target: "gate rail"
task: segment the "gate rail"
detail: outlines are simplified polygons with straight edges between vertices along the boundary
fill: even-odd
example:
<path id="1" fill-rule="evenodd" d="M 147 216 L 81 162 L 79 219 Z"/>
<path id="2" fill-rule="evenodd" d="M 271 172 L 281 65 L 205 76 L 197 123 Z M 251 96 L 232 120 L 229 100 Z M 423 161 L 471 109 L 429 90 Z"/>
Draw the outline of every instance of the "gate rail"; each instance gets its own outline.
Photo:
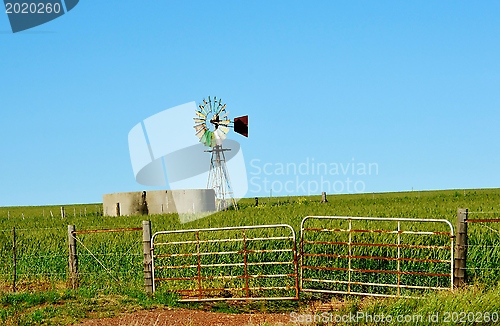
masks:
<path id="1" fill-rule="evenodd" d="M 298 300 L 299 293 L 298 264 L 295 230 L 289 225 L 285 224 L 245 226 L 164 231 L 154 233 L 151 239 L 153 281 L 153 291 L 157 290 L 157 282 L 174 282 L 174 288 L 180 284 L 180 288 L 170 290 L 181 295 L 180 301 L 257 300 Z M 272 234 L 280 230 L 288 230 L 288 234 L 281 233 L 277 236 L 273 234 L 268 237 L 247 235 L 258 229 L 268 229 Z M 231 236 L 202 238 L 206 235 L 221 232 L 236 233 L 236 237 Z M 260 259 L 251 257 L 256 254 L 261 255 Z M 213 275 L 214 269 L 219 271 L 219 275 Z M 174 246 L 175 250 L 168 251 L 168 247 Z M 293 290 L 293 295 L 270 295 L 277 294 L 290 294 Z M 232 286 L 225 286 L 225 283 L 233 283 Z M 265 279 L 270 280 L 270 284 L 266 284 Z"/>
<path id="2" fill-rule="evenodd" d="M 452 224 L 448 220 L 438 219 L 395 218 L 356 217 L 339 216 L 306 216 L 301 223 L 300 246 L 300 262 L 301 268 L 300 287 L 302 291 L 392 297 L 415 297 L 402 294 L 402 290 L 443 290 L 453 289 L 454 275 L 454 233 Z M 417 236 L 449 236 L 450 245 L 426 245 L 406 243 L 402 243 L 402 235 Z M 445 223 L 449 228 L 449 232 L 442 232 L 402 230 L 401 223 Z M 423 285 L 408 284 L 401 278 L 409 275 L 439 278 L 450 278 L 449 287 L 444 287 L 435 279 L 437 285 L 432 285 L 430 279 Z M 372 221 L 397 223 L 397 229 L 357 229 L 352 227 L 354 221 Z M 382 243 L 356 242 L 353 237 L 365 234 L 384 234 L 395 237 L 395 243 Z M 396 262 L 396 269 L 370 269 L 358 267 L 353 267 L 353 263 L 361 261 L 377 261 Z M 348 228 L 305 227 L 306 222 L 311 220 L 334 221 L 343 221 L 348 223 Z M 362 247 L 395 249 L 395 256 L 377 255 L 363 253 L 355 254 L 355 250 Z M 342 242 L 337 239 L 326 239 L 330 241 L 311 241 L 305 239 L 306 233 L 319 232 L 330 233 L 342 238 Z M 378 278 L 384 275 L 395 275 L 397 282 L 392 283 L 363 280 L 363 273 L 376 274 Z M 439 272 L 429 272 L 429 268 L 415 271 L 403 269 L 402 263 L 407 263 L 415 265 L 424 264 L 433 265 Z M 384 293 L 376 293 L 358 290 L 364 287 L 379 288 L 396 288 L 396 294 Z M 402 249 L 415 251 L 422 250 L 430 250 L 425 256 L 417 258 L 402 254 Z M 318 271 L 317 275 L 324 271 L 329 271 L 329 278 L 305 277 L 304 273 L 309 271 Z M 319 253 L 311 253 L 304 250 L 304 245 L 321 245 L 323 251 Z M 310 288 L 305 283 L 325 284 L 335 289 L 318 289 Z M 450 264 L 449 272 L 443 272 L 443 268 L 435 267 L 439 264 Z M 438 258 L 443 251 L 449 251 L 449 259 Z M 323 252 L 327 246 L 334 246 L 337 252 Z M 320 263 L 328 264 L 336 261 L 338 266 L 324 266 Z M 307 261 L 311 261 L 308 266 Z"/>

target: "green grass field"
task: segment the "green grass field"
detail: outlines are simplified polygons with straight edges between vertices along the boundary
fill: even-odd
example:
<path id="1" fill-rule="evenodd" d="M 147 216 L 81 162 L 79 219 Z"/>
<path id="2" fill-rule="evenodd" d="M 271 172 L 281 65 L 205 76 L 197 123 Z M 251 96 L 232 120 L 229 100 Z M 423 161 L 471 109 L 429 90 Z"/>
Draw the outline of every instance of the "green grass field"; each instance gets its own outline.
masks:
<path id="1" fill-rule="evenodd" d="M 146 307 L 171 303 L 173 299 L 162 291 L 154 298 L 150 299 L 143 294 L 142 255 L 142 232 L 136 232 L 79 235 L 78 251 L 80 282 L 80 290 L 67 290 L 68 254 L 67 225 L 75 225 L 77 230 L 140 227 L 144 216 L 122 217 L 103 217 L 99 215 L 100 204 L 65 205 L 66 217 L 61 219 L 59 206 L 47 207 L 0 207 L 0 280 L 2 287 L 0 318 L 4 323 L 19 324 L 47 323 L 64 324 L 88 315 L 88 305 L 82 303 L 94 302 L 103 296 L 118 296 L 123 306 Z M 480 190 L 463 190 L 347 195 L 330 195 L 326 204 L 320 203 L 320 196 L 300 197 L 260 198 L 260 205 L 255 208 L 253 199 L 244 199 L 239 202 L 239 210 L 221 212 L 205 218 L 181 225 L 176 215 L 150 216 L 153 232 L 167 230 L 232 226 L 272 224 L 290 224 L 300 235 L 300 222 L 305 216 L 319 215 L 448 219 L 455 226 L 458 208 L 468 208 L 472 213 L 469 218 L 498 218 L 500 214 L 500 189 L 484 189 Z M 376 312 L 385 311 L 406 311 L 402 302 L 415 306 L 416 311 L 426 311 L 422 303 L 449 302 L 448 308 L 467 310 L 487 307 L 471 303 L 478 300 L 476 293 L 483 293 L 490 306 L 493 299 L 500 302 L 500 296 L 496 289 L 499 281 L 500 237 L 498 224 L 475 223 L 469 225 L 468 269 L 470 288 L 462 290 L 461 295 L 444 293 L 421 300 L 390 299 L 361 301 L 357 298 L 351 298 L 350 309 Z M 11 294 L 13 269 L 12 244 L 12 230 L 16 227 L 17 265 L 17 286 L 19 294 Z M 63 311 L 65 301 L 82 308 L 72 315 Z M 280 272 L 281 266 L 268 266 L 254 273 Z M 310 294 L 303 294 L 301 298 L 307 301 L 317 297 Z M 487 309 L 500 309 L 499 302 Z M 116 310 L 116 306 L 111 305 L 109 314 Z M 380 276 L 373 275 L 374 279 L 380 281 Z M 234 249 L 238 249 L 241 244 L 234 244 Z M 272 257 L 254 257 L 258 260 Z M 417 277 L 411 282 L 420 282 Z M 58 304 L 52 308 L 51 303 Z M 272 282 L 267 285 L 278 285 Z"/>

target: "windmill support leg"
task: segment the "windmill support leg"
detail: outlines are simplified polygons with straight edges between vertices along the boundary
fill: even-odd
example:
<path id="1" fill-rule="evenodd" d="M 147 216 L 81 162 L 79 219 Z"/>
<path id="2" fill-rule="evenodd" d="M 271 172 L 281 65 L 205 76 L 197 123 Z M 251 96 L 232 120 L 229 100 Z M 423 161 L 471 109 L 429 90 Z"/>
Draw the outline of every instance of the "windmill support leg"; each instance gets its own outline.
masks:
<path id="1" fill-rule="evenodd" d="M 237 208 L 236 200 L 234 198 L 225 158 L 224 152 L 231 149 L 225 149 L 220 145 L 216 145 L 213 149 L 207 152 L 211 152 L 211 162 L 208 181 L 207 184 L 207 188 L 213 188 L 216 196 L 216 206 L 218 211 L 227 209 L 232 205 L 236 210 Z"/>

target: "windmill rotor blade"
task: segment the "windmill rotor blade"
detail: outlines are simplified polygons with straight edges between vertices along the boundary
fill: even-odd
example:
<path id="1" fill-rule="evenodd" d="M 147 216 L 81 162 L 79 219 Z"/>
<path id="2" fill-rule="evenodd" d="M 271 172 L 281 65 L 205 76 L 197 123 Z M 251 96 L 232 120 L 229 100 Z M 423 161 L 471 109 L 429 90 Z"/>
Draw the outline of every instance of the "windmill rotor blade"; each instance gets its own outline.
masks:
<path id="1" fill-rule="evenodd" d="M 217 128 L 214 132 L 214 134 L 216 138 L 220 138 L 225 137 L 225 134 L 221 131 L 218 129 Z"/>
<path id="2" fill-rule="evenodd" d="M 224 138 L 225 140 L 227 136 L 221 131 L 220 130 L 216 130 L 214 133 L 217 146 L 218 145 L 222 145 Z"/>
<path id="3" fill-rule="evenodd" d="M 215 130 L 213 134 L 214 134 L 214 137 L 217 144 L 218 146 L 221 142 L 221 139 L 219 135 L 218 130 Z"/>
<path id="4" fill-rule="evenodd" d="M 204 144 L 207 144 L 207 142 L 209 135 L 209 131 L 205 131 L 205 132 L 202 137 L 201 140 Z"/>
<path id="5" fill-rule="evenodd" d="M 194 126 L 194 127 L 196 131 L 197 132 L 202 129 L 207 127 L 206 126 L 203 122 L 203 124 L 199 124 Z"/>
<path id="6" fill-rule="evenodd" d="M 221 138 L 219 139 L 223 140 L 227 138 L 227 136 L 224 132 L 219 129 L 217 129 L 216 132 L 216 137 Z"/>
<path id="7" fill-rule="evenodd" d="M 226 104 L 225 104 L 221 106 L 220 102 L 219 101 L 218 111 L 217 109 L 217 114 L 220 115 L 220 113 L 224 111 L 225 110 Z"/>
<path id="8" fill-rule="evenodd" d="M 207 146 L 212 147 L 213 147 L 213 144 L 217 143 L 213 132 L 209 131 L 207 131 L 204 135 L 204 142 Z"/>
<path id="9" fill-rule="evenodd" d="M 206 115 L 199 111 L 195 111 L 196 115 L 203 119 L 206 119 Z"/>
<path id="10" fill-rule="evenodd" d="M 212 136 L 212 132 L 205 130 L 205 131 L 200 139 L 200 142 L 204 143 L 206 146 L 210 146 L 210 144 Z"/>
<path id="11" fill-rule="evenodd" d="M 216 145 L 217 145 L 217 139 L 215 135 L 215 133 L 212 133 L 211 141 L 210 146 L 213 147 Z"/>
<path id="12" fill-rule="evenodd" d="M 196 132 L 196 135 L 200 137 L 202 136 L 204 132 L 208 130 L 204 125 L 203 127 Z"/>
<path id="13" fill-rule="evenodd" d="M 220 120 L 219 123 L 220 125 L 224 125 L 226 126 L 230 124 L 232 122 L 229 120 Z"/>
<path id="14" fill-rule="evenodd" d="M 199 107 L 199 111 L 196 112 L 199 112 L 205 115 L 205 117 L 208 113 L 205 108 L 205 105 L 201 105 L 200 103 Z"/>
<path id="15" fill-rule="evenodd" d="M 205 119 L 195 118 L 192 119 L 196 122 L 195 123 L 199 124 L 200 123 L 204 123 L 205 121 Z"/>
<path id="16" fill-rule="evenodd" d="M 220 130 L 225 134 L 227 134 L 229 132 L 229 128 L 225 126 L 220 125 L 218 129 L 219 130 Z"/>
<path id="17" fill-rule="evenodd" d="M 224 112 L 225 108 L 225 104 L 221 106 L 220 103 L 217 109 L 217 114 L 219 115 Z"/>
<path id="18" fill-rule="evenodd" d="M 220 114 L 220 119 L 224 119 L 225 118 L 229 115 L 229 111 L 227 111 L 223 110 L 223 114 L 221 116 Z"/>
<path id="19" fill-rule="evenodd" d="M 212 133 L 214 132 L 208 131 L 207 134 L 207 138 L 209 146 L 211 146 L 212 143 L 215 138 L 214 134 Z"/>
<path id="20" fill-rule="evenodd" d="M 196 136 L 200 139 L 200 142 L 202 138 L 207 130 L 206 128 L 204 128 L 200 129 L 200 130 L 196 132 Z"/>

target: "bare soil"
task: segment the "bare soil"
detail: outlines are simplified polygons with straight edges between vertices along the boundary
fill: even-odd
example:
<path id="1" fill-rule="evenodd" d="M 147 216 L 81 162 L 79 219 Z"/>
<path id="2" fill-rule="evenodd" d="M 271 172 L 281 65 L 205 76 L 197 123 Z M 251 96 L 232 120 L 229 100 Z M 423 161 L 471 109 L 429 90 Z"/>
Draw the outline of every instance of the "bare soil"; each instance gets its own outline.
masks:
<path id="1" fill-rule="evenodd" d="M 176 308 L 166 308 L 166 309 L 147 311 L 141 311 L 134 313 L 122 315 L 118 317 L 97 319 L 89 319 L 77 325 L 80 326 L 215 326 L 250 325 L 255 326 L 260 325 L 264 325 L 268 326 L 273 325 L 290 325 L 290 315 L 285 313 L 277 314 L 265 314 L 261 313 L 243 314 L 237 314 L 214 312 L 210 312 L 199 310 L 180 309 Z"/>
<path id="2" fill-rule="evenodd" d="M 234 326 L 238 326 L 242 325 L 249 326 L 293 326 L 297 325 L 291 317 L 289 312 L 279 313 L 241 313 L 237 314 L 233 313 L 213 312 L 180 308 L 167 308 L 162 309 L 148 310 L 143 310 L 133 313 L 123 314 L 117 317 L 94 319 L 88 319 L 76 326 Z M 302 313 L 310 314 L 337 311 L 345 306 L 345 302 L 332 300 L 331 302 L 311 301 L 308 308 L 302 310 Z"/>

